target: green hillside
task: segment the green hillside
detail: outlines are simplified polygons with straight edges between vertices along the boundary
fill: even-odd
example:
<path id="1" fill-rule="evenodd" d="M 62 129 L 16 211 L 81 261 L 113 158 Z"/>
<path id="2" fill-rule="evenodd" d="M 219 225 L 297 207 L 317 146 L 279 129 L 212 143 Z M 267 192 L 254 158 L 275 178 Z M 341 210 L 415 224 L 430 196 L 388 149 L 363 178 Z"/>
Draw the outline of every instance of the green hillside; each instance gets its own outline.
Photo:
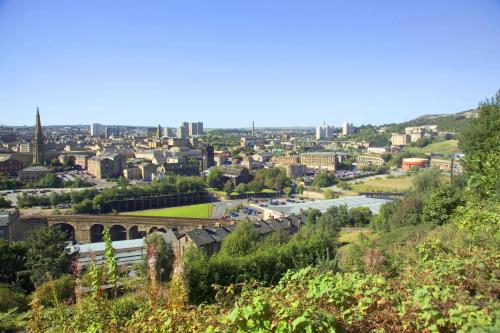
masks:
<path id="1" fill-rule="evenodd" d="M 429 115 L 421 116 L 415 119 L 405 122 L 397 124 L 388 124 L 388 132 L 403 132 L 405 127 L 417 126 L 432 125 L 437 125 L 439 130 L 440 131 L 457 132 L 461 132 L 471 118 L 471 115 L 477 111 L 475 110 L 469 110 L 454 114 L 434 115 Z"/>
<path id="2" fill-rule="evenodd" d="M 458 145 L 458 140 L 448 140 L 436 142 L 430 144 L 422 148 L 416 147 L 409 147 L 405 148 L 406 151 L 411 152 L 418 154 L 419 153 L 433 153 L 447 155 L 449 155 L 462 152 Z"/>

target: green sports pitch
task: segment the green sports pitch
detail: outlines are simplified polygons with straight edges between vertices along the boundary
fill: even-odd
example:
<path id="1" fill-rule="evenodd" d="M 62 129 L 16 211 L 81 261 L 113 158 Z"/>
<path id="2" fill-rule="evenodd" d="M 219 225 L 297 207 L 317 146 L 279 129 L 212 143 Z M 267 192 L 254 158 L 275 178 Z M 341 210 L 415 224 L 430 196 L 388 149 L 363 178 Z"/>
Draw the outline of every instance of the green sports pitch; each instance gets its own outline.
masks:
<path id="1" fill-rule="evenodd" d="M 210 218 L 212 211 L 212 204 L 208 203 L 203 204 L 199 204 L 184 206 L 155 209 L 122 213 L 121 215 L 145 216 L 162 217 L 174 217 L 197 218 Z"/>

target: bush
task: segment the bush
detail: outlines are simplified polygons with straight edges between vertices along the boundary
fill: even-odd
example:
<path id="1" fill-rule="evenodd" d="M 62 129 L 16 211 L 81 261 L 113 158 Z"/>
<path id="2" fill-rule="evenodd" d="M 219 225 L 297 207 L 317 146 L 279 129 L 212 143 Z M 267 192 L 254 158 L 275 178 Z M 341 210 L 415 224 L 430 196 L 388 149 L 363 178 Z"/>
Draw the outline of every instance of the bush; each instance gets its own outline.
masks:
<path id="1" fill-rule="evenodd" d="M 129 294 L 131 295 L 126 295 L 121 297 L 117 299 L 113 302 L 114 309 L 113 309 L 115 317 L 123 321 L 122 327 L 125 321 L 131 318 L 135 312 L 141 308 L 145 304 L 144 300 L 139 298 L 135 295 Z"/>
<path id="2" fill-rule="evenodd" d="M 75 294 L 75 281 L 73 277 L 69 275 L 64 275 L 59 278 L 54 280 L 50 280 L 40 285 L 34 292 L 34 296 L 37 297 L 41 305 L 50 306 L 55 306 L 55 303 L 73 302 Z"/>
<path id="3" fill-rule="evenodd" d="M 338 194 L 335 192 L 329 189 L 325 189 L 327 190 L 324 190 L 323 195 L 324 193 L 324 198 L 327 199 L 333 199 L 338 198 Z"/>
<path id="4" fill-rule="evenodd" d="M 11 207 L 11 201 L 7 200 L 4 197 L 0 197 L 0 208 L 7 208 Z"/>
<path id="5" fill-rule="evenodd" d="M 17 308 L 18 311 L 26 311 L 28 307 L 28 303 L 27 298 L 24 294 L 15 291 L 7 285 L 1 283 L 0 288 L 0 312 L 6 312 L 9 310 Z"/>
<path id="6" fill-rule="evenodd" d="M 372 217 L 372 213 L 370 209 L 367 207 L 355 207 L 351 208 L 349 213 L 350 215 L 350 219 L 349 224 L 352 226 L 360 227 L 369 225 L 371 221 Z"/>
<path id="7" fill-rule="evenodd" d="M 166 243 L 165 239 L 158 233 L 154 233 L 149 235 L 146 239 L 146 243 L 148 247 L 153 246 L 156 254 L 156 265 L 155 269 L 157 274 L 157 278 L 161 281 L 165 281 L 169 280 L 171 275 L 173 271 L 174 257 L 174 253 L 172 247 L 170 243 Z M 149 252 L 148 255 L 145 259 L 145 265 L 147 268 L 147 261 L 149 256 Z"/>

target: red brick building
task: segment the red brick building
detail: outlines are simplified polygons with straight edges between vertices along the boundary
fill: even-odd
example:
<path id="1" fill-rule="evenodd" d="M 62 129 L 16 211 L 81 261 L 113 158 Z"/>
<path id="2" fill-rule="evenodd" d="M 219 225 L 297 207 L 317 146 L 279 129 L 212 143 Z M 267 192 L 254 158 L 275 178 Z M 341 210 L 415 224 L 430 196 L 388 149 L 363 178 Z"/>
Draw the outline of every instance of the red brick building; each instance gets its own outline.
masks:
<path id="1" fill-rule="evenodd" d="M 7 156 L 1 156 L 0 159 L 0 174 L 7 175 L 13 175 L 11 176 L 17 175 L 18 171 L 22 169 L 23 169 L 23 163 L 19 161 L 12 158 L 13 157 L 9 155 Z"/>

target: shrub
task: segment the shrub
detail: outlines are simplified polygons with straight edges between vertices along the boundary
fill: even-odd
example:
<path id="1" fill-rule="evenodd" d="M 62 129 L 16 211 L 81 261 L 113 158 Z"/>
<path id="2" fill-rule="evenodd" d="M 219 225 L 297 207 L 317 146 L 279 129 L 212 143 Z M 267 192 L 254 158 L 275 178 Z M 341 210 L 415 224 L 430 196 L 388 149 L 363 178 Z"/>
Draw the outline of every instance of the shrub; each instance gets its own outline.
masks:
<path id="1" fill-rule="evenodd" d="M 75 281 L 73 277 L 69 275 L 64 275 L 59 278 L 54 280 L 50 280 L 42 284 L 35 290 L 34 294 L 38 299 L 41 305 L 50 306 L 55 306 L 55 303 L 73 302 L 75 294 Z"/>
<path id="2" fill-rule="evenodd" d="M 6 312 L 9 310 L 17 308 L 19 311 L 23 311 L 27 310 L 28 306 L 27 298 L 24 294 L 15 291 L 7 285 L 1 283 L 0 288 L 0 312 Z"/>
<path id="3" fill-rule="evenodd" d="M 135 295 L 131 294 L 130 295 L 126 295 L 119 298 L 113 301 L 113 308 L 114 316 L 124 322 L 120 325 L 122 327 L 126 320 L 131 318 L 135 312 L 147 304 L 141 299 Z"/>
<path id="4" fill-rule="evenodd" d="M 324 198 L 327 199 L 333 199 L 338 198 L 338 194 L 335 192 L 329 189 L 325 189 L 327 190 L 324 190 L 323 195 L 324 193 Z"/>

